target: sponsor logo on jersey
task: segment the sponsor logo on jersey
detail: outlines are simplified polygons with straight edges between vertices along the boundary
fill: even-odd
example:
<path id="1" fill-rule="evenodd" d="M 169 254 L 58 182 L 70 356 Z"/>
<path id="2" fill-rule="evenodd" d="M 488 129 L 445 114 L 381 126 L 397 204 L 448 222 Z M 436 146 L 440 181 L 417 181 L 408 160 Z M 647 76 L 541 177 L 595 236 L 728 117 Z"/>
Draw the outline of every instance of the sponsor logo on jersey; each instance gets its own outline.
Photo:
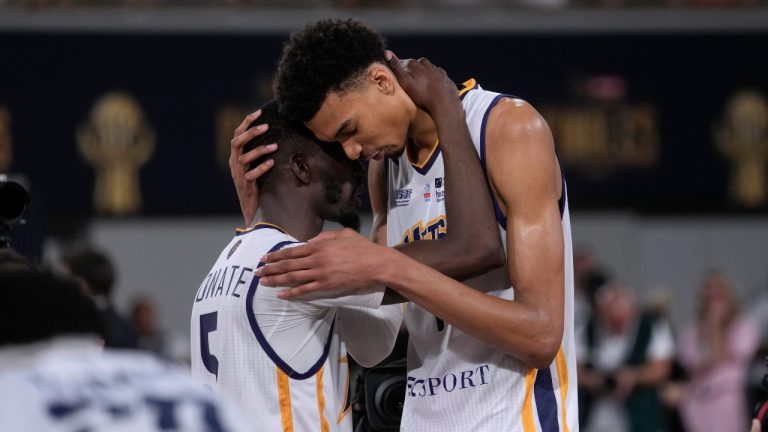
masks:
<path id="1" fill-rule="evenodd" d="M 229 251 L 227 257 L 228 260 L 235 252 L 238 249 L 242 242 L 242 240 L 238 240 L 232 247 Z"/>
<path id="2" fill-rule="evenodd" d="M 396 206 L 398 207 L 403 206 L 407 206 L 410 200 L 412 193 L 412 189 L 401 189 L 396 191 Z"/>
<path id="3" fill-rule="evenodd" d="M 421 240 L 435 240 L 441 238 L 447 234 L 447 220 L 445 215 L 441 215 L 436 218 L 429 221 L 425 225 L 420 222 L 411 226 L 403 235 L 403 243 L 408 243 Z"/>
<path id="4" fill-rule="evenodd" d="M 484 364 L 469 370 L 450 372 L 440 377 L 435 377 L 419 378 L 409 375 L 407 378 L 407 388 L 406 395 L 409 397 L 429 397 L 452 392 L 466 390 L 488 384 L 490 376 L 490 365 Z"/>
<path id="5" fill-rule="evenodd" d="M 443 178 L 441 177 L 436 177 L 434 181 L 435 187 L 436 189 L 444 187 L 443 186 Z"/>
<path id="6" fill-rule="evenodd" d="M 428 183 L 424 185 L 423 192 L 423 197 L 425 202 L 427 202 L 431 201 L 431 185 Z"/>

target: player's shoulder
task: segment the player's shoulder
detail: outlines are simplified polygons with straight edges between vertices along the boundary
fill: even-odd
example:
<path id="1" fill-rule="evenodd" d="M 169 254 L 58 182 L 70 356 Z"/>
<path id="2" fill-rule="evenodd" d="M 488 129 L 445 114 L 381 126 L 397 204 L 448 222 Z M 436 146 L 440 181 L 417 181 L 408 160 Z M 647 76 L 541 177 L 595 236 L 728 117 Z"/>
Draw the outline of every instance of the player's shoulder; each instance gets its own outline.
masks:
<path id="1" fill-rule="evenodd" d="M 498 127 L 499 123 L 514 122 L 517 126 L 521 121 L 525 124 L 542 118 L 529 102 L 519 97 L 509 93 L 503 93 L 484 89 L 473 79 L 464 83 L 464 87 L 458 92 L 467 117 L 468 124 L 482 124 L 482 129 Z"/>
<path id="2" fill-rule="evenodd" d="M 489 117 L 488 124 L 490 128 L 504 128 L 513 131 L 519 131 L 530 130 L 535 131 L 544 127 L 548 128 L 544 119 L 541 115 L 530 103 L 523 99 L 513 96 L 501 97 L 495 105 Z"/>
<path id="3" fill-rule="evenodd" d="M 553 135 L 545 119 L 530 103 L 522 99 L 514 97 L 504 97 L 499 99 L 489 112 L 485 130 L 486 148 L 488 155 L 488 160 L 496 160 L 489 164 L 489 170 L 502 169 L 506 172 L 511 165 L 516 167 L 512 174 L 526 175 L 528 169 L 549 169 L 556 158 Z"/>

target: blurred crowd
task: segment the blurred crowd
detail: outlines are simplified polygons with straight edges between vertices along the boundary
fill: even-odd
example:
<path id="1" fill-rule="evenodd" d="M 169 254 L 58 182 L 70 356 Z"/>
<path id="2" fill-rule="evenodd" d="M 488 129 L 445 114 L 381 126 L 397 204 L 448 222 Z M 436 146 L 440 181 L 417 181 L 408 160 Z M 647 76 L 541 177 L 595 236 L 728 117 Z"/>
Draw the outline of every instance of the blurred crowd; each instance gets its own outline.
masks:
<path id="1" fill-rule="evenodd" d="M 748 430 L 752 408 L 766 396 L 759 383 L 767 370 L 765 356 L 768 352 L 767 317 L 763 299 L 751 299 L 748 307 L 744 307 L 732 280 L 724 272 L 713 270 L 702 276 L 696 298 L 689 299 L 696 310 L 694 319 L 675 328 L 668 304 L 663 298 L 642 302 L 640 292 L 616 279 L 596 262 L 591 252 L 584 250 L 574 254 L 576 291 L 576 323 L 580 421 L 582 430 L 587 432 L 704 431 L 733 432 Z"/>
<path id="2" fill-rule="evenodd" d="M 701 276 L 696 298 L 689 299 L 696 312 L 690 321 L 677 326 L 666 298 L 643 299 L 642 290 L 627 285 L 598 263 L 590 250 L 584 249 L 574 254 L 575 294 L 575 316 L 578 370 L 580 425 L 584 432 L 743 432 L 748 430 L 752 408 L 767 396 L 760 384 L 768 369 L 765 360 L 768 348 L 768 300 L 759 297 L 743 304 L 733 281 L 723 271 L 713 270 Z M 108 348 L 141 350 L 183 365 L 189 365 L 189 347 L 185 336 L 175 337 L 160 329 L 156 306 L 149 295 L 136 298 L 127 313 L 120 312 L 113 301 L 117 271 L 107 254 L 89 246 L 78 246 L 65 250 L 53 266 L 58 274 L 76 283 L 80 291 L 93 299 L 102 325 L 105 344 Z M 0 267 L 14 264 L 12 253 L 0 256 Z"/>
<path id="3" fill-rule="evenodd" d="M 104 327 L 104 343 L 107 348 L 128 349 L 137 349 L 153 353 L 158 356 L 182 364 L 189 364 L 189 349 L 187 336 L 171 334 L 160 327 L 156 306 L 150 295 L 143 295 L 134 299 L 127 313 L 118 310 L 114 303 L 114 290 L 117 274 L 116 268 L 109 256 L 104 252 L 88 245 L 77 245 L 65 250 L 54 265 L 57 274 L 74 279 L 80 286 L 81 290 L 93 299 L 98 311 Z"/>
<path id="4" fill-rule="evenodd" d="M 0 323 L 4 330 L 0 335 L 0 423 L 1 431 L 159 431 L 175 430 L 242 431 L 251 430 L 248 421 L 232 401 L 195 381 L 185 369 L 138 349 L 143 336 L 141 326 L 136 326 L 117 312 L 111 302 L 111 282 L 115 279 L 112 267 L 105 255 L 91 249 L 74 251 L 66 257 L 61 274 L 56 274 L 30 261 L 9 248 L 0 248 L 0 290 L 4 293 L 0 306 Z"/>
<path id="5" fill-rule="evenodd" d="M 626 7 L 630 8 L 643 7 L 704 7 L 708 8 L 735 7 L 756 7 L 768 5 L 767 0 L 417 0 L 413 1 L 397 0 L 0 0 L 0 6 L 7 6 L 37 8 L 56 7 L 133 7 L 137 8 L 174 7 L 196 8 L 205 7 L 237 7 L 258 8 L 281 7 L 295 8 L 306 7 L 376 8 L 444 7 L 448 8 L 459 7 L 535 7 L 557 8 L 574 7 L 607 8 Z"/>

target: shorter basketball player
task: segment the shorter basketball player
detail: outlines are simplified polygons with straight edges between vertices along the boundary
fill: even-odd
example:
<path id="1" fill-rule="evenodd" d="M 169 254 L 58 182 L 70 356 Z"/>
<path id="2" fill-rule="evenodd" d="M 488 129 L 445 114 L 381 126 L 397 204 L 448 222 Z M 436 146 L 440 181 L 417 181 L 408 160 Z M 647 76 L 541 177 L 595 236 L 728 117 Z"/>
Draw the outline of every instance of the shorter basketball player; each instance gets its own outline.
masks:
<path id="1" fill-rule="evenodd" d="M 280 120 L 275 103 L 268 103 L 262 110 L 261 118 L 270 124 L 269 131 L 253 140 L 245 149 L 279 141 L 281 147 L 274 156 L 274 167 L 258 180 L 260 221 L 237 233 L 224 249 L 197 291 L 191 316 L 192 374 L 214 388 L 232 395 L 252 416 L 261 430 L 328 431 L 351 431 L 346 349 L 362 366 L 372 366 L 385 358 L 393 348 L 402 318 L 402 308 L 398 305 L 380 307 L 385 288 L 359 291 L 338 299 L 286 301 L 277 297 L 278 290 L 262 288 L 255 274 L 262 254 L 298 245 L 320 233 L 326 219 L 348 226 L 358 225 L 356 192 L 363 174 L 361 164 L 346 158 L 340 146 L 319 145 L 311 134 L 300 125 L 288 125 Z"/>

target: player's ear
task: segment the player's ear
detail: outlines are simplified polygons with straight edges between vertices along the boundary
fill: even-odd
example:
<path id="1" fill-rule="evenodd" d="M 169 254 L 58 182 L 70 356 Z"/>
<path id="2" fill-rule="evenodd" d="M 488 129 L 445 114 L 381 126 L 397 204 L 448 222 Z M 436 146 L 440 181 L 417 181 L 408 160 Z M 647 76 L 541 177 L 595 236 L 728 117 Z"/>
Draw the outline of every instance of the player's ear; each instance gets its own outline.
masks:
<path id="1" fill-rule="evenodd" d="M 392 71 L 382 64 L 375 63 L 368 69 L 368 84 L 374 86 L 381 92 L 386 95 L 393 94 L 397 83 L 396 79 Z"/>
<path id="2" fill-rule="evenodd" d="M 311 180 L 311 172 L 308 159 L 305 154 L 299 153 L 295 153 L 290 158 L 290 166 L 293 174 L 297 180 L 300 185 L 308 185 Z"/>

